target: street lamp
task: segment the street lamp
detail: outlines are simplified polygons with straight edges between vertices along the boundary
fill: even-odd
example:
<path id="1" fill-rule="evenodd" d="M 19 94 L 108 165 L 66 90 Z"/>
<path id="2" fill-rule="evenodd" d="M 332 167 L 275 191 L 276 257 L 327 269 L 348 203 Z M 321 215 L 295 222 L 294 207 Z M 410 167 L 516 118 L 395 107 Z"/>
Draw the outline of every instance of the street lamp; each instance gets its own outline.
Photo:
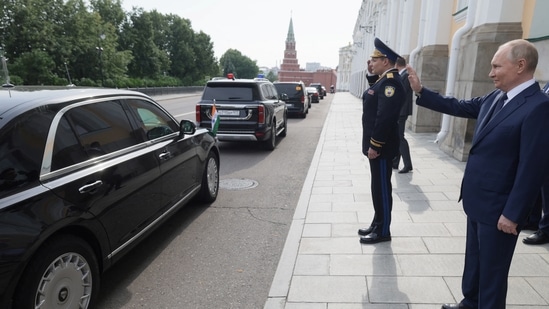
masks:
<path id="1" fill-rule="evenodd" d="M 103 87 L 104 83 L 103 68 L 102 61 L 102 57 L 103 47 L 99 46 L 97 46 L 96 49 L 98 53 L 99 59 L 100 72 L 101 80 L 101 87 Z M 106 38 L 105 34 L 101 34 L 99 37 L 101 40 L 102 41 Z"/>
<path id="2" fill-rule="evenodd" d="M 1 86 L 7 88 L 13 87 L 13 84 L 10 83 L 10 79 L 7 67 L 7 58 L 4 57 L 4 51 L 2 47 L 0 45 L 0 58 L 2 65 L 2 69 L 4 73 L 5 77 L 5 83 Z"/>
<path id="3" fill-rule="evenodd" d="M 65 70 L 66 68 L 66 73 L 68 78 L 69 84 L 66 86 L 73 87 L 74 85 L 74 83 L 73 85 L 71 79 L 67 65 L 66 61 L 65 63 L 64 61 Z"/>

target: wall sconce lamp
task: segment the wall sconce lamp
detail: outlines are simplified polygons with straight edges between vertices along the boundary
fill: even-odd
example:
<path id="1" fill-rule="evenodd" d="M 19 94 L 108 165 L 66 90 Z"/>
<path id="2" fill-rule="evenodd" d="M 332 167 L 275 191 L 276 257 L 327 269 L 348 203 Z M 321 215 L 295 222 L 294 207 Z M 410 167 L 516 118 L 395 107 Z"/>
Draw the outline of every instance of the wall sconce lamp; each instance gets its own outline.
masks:
<path id="1" fill-rule="evenodd" d="M 374 31 L 375 31 L 375 26 L 359 26 L 360 29 L 364 29 L 366 31 L 364 32 L 371 33 Z"/>

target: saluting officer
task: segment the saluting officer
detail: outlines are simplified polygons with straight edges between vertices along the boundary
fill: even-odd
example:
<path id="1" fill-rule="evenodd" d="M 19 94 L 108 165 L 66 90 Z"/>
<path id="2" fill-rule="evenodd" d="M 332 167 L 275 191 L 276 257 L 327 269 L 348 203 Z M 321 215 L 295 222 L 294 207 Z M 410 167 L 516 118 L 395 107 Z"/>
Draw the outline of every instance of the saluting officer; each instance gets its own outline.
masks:
<path id="1" fill-rule="evenodd" d="M 371 175 L 371 191 L 375 213 L 370 227 L 359 229 L 357 234 L 361 235 L 360 242 L 366 244 L 371 244 L 391 240 L 390 228 L 392 205 L 392 186 L 391 182 L 392 166 L 392 159 L 398 154 L 399 144 L 398 122 L 401 105 L 404 100 L 405 91 L 395 63 L 399 55 L 391 49 L 379 39 L 375 38 L 374 44 L 375 48 L 370 61 L 372 73 L 379 76 L 378 80 L 368 89 L 363 93 L 363 113 L 362 118 L 363 132 L 362 151 L 369 159 Z"/>

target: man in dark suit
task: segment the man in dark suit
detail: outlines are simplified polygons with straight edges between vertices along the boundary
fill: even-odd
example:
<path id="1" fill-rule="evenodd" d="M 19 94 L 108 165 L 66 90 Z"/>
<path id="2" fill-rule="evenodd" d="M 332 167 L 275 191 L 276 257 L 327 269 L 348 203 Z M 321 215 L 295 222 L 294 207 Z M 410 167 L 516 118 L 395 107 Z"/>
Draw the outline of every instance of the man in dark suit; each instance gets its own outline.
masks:
<path id="1" fill-rule="evenodd" d="M 399 124 L 399 137 L 400 139 L 399 152 L 393 160 L 393 169 L 398 169 L 401 156 L 404 164 L 403 168 L 398 173 L 402 174 L 410 172 L 413 169 L 410 154 L 409 145 L 405 137 L 405 132 L 406 122 L 409 115 L 412 115 L 413 107 L 413 93 L 408 80 L 408 73 L 406 67 L 406 59 L 399 57 L 396 62 L 396 67 L 401 77 L 405 92 L 405 99 L 402 105 L 398 122 Z"/>
<path id="2" fill-rule="evenodd" d="M 358 234 L 361 235 L 360 242 L 366 244 L 371 244 L 391 240 L 390 228 L 392 205 L 392 187 L 391 183 L 392 165 L 392 160 L 398 152 L 399 143 L 398 128 L 398 119 L 401 105 L 404 99 L 404 89 L 398 71 L 394 68 L 396 59 L 400 56 L 376 37 L 374 42 L 375 48 L 370 61 L 371 73 L 379 76 L 376 82 L 362 94 L 363 110 L 362 120 L 363 132 L 362 151 L 369 159 L 371 175 L 371 190 L 374 209 L 374 217 L 370 227 L 359 229 Z"/>
<path id="3" fill-rule="evenodd" d="M 492 59 L 489 75 L 497 89 L 484 96 L 465 100 L 442 96 L 422 86 L 414 70 L 408 65 L 410 86 L 418 96 L 416 103 L 421 106 L 454 116 L 477 119 L 471 147 L 463 178 L 460 198 L 467 217 L 467 227 L 465 261 L 462 283 L 463 298 L 459 304 L 444 304 L 442 309 L 461 308 L 504 309 L 506 304 L 508 274 L 519 233 L 534 204 L 536 197 L 549 170 L 549 158 L 544 150 L 549 148 L 549 98 L 540 91 L 540 85 L 533 79 L 538 60 L 538 53 L 534 45 L 525 40 L 513 40 L 500 46 Z M 503 108 L 497 110 L 503 103 Z"/>
<path id="4" fill-rule="evenodd" d="M 537 245 L 549 243 L 549 174 L 547 177 L 541 190 L 536 201 L 535 208 L 530 216 L 529 221 L 533 217 L 539 220 L 535 222 L 536 232 L 523 239 L 523 243 L 531 245 Z M 549 95 L 549 82 L 544 86 L 543 91 L 545 94 Z M 532 222 L 528 222 L 531 224 Z"/>

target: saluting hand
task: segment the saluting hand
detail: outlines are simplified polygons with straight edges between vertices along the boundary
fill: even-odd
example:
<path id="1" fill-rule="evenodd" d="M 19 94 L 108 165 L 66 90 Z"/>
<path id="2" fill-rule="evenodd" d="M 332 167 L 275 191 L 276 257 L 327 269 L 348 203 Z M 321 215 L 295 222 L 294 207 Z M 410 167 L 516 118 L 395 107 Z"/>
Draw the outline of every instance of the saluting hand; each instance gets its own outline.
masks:
<path id="1" fill-rule="evenodd" d="M 418 93 L 420 92 L 423 87 L 419 78 L 417 75 L 416 71 L 409 65 L 406 66 L 408 73 L 408 77 L 410 84 L 411 89 L 415 92 Z"/>

